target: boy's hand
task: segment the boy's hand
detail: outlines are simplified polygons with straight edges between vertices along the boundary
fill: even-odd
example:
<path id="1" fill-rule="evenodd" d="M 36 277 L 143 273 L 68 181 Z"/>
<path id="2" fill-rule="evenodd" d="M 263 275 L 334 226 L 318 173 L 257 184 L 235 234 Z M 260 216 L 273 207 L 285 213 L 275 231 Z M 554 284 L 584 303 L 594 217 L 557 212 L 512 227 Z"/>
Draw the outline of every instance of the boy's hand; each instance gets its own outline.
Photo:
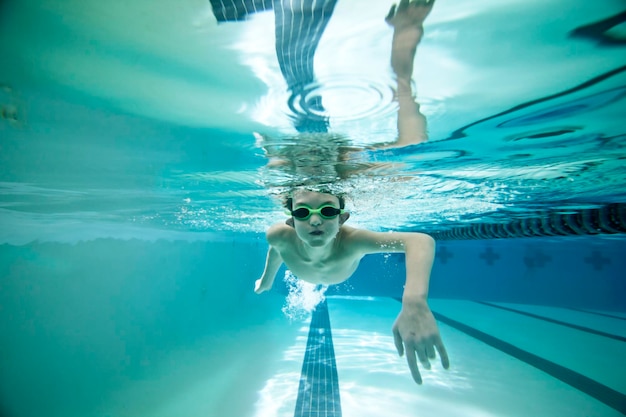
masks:
<path id="1" fill-rule="evenodd" d="M 391 64 L 392 68 L 399 80 L 409 81 L 412 76 L 414 60 L 417 46 L 421 39 L 423 34 L 423 22 L 429 14 L 433 7 L 435 0 L 401 0 L 398 6 L 393 5 L 385 19 L 388 24 L 394 28 L 394 32 L 392 44 Z"/>
<path id="2" fill-rule="evenodd" d="M 432 313 L 426 302 L 403 302 L 402 309 L 393 326 L 394 341 L 400 357 L 406 352 L 407 361 L 413 378 L 417 384 L 421 384 L 422 380 L 417 363 L 417 358 L 425 369 L 430 369 L 431 367 L 429 359 L 435 359 L 435 349 L 439 354 L 442 364 L 445 369 L 449 369 L 449 361 L 447 353 L 440 336 L 436 322 Z"/>
<path id="3" fill-rule="evenodd" d="M 255 293 L 260 294 L 265 291 L 266 291 L 266 288 L 264 288 L 263 283 L 263 279 L 261 278 L 255 281 L 255 287 L 254 289 Z"/>
<path id="4" fill-rule="evenodd" d="M 435 0 L 401 0 L 398 6 L 393 3 L 385 20 L 391 26 L 397 31 L 402 31 L 408 29 L 421 29 L 423 23 L 433 7 Z"/>

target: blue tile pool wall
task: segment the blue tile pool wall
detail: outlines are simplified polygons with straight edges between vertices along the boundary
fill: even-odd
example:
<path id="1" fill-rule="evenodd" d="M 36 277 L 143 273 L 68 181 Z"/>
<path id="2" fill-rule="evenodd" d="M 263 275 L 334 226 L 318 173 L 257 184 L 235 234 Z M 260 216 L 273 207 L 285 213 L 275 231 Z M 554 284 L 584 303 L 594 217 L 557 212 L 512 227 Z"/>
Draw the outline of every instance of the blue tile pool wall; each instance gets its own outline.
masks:
<path id="1" fill-rule="evenodd" d="M 623 296 L 626 292 L 626 239 L 588 237 L 584 238 L 544 238 L 479 240 L 465 241 L 438 241 L 430 292 L 430 297 L 473 299 L 613 310 L 626 310 L 626 301 Z M 404 256 L 400 254 L 372 256 L 364 259 L 359 270 L 338 292 L 347 291 L 355 294 L 397 296 L 401 295 L 404 276 Z"/>

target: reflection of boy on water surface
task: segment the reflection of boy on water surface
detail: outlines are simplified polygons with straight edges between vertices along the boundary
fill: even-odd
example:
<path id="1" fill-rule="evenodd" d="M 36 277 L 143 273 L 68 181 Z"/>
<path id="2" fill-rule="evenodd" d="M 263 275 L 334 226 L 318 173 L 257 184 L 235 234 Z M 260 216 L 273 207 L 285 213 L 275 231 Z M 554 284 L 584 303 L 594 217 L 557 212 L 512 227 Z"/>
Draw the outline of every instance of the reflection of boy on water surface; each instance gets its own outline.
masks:
<path id="1" fill-rule="evenodd" d="M 289 102 L 308 97 L 312 102 L 300 103 L 299 110 L 294 111 L 294 125 L 301 132 L 295 137 L 274 139 L 255 133 L 258 146 L 262 147 L 268 160 L 267 167 L 291 175 L 296 178 L 305 178 L 325 182 L 365 174 L 372 168 L 375 172 L 382 168 L 387 168 L 383 164 L 369 162 L 359 157 L 359 152 L 364 148 L 354 146 L 346 136 L 328 132 L 328 120 L 319 115 L 322 108 L 321 97 L 313 95 L 309 97 L 305 92 L 308 83 L 314 83 L 312 51 L 316 49 L 320 36 L 312 40 L 313 44 L 304 48 L 304 58 L 297 57 L 297 51 L 279 41 L 281 38 L 277 31 L 277 58 L 292 57 L 287 61 L 295 67 L 291 70 L 289 65 L 281 63 L 283 74 L 292 74 L 306 68 L 300 75 L 305 82 L 288 84 L 292 94 Z M 402 0 L 399 5 L 391 8 L 385 20 L 394 28 L 391 55 L 391 66 L 394 72 L 396 81 L 395 96 L 398 106 L 397 123 L 398 135 L 394 141 L 372 145 L 373 149 L 402 147 L 428 141 L 426 118 L 419 111 L 420 106 L 415 100 L 412 84 L 412 77 L 416 50 L 423 34 L 423 22 L 432 9 L 434 1 L 416 1 Z M 287 82 L 298 78 L 285 76 Z M 281 49 L 288 49 L 290 53 L 280 53 Z M 320 19 L 315 13 L 312 19 Z M 300 39 L 300 45 L 308 45 Z M 307 65 L 296 65 L 304 61 Z M 326 20 L 331 16 L 324 14 Z M 323 4 L 334 2 L 330 0 Z"/>
<path id="2" fill-rule="evenodd" d="M 210 0 L 217 22 L 239 21 L 244 20 L 251 14 L 267 10 L 273 10 L 275 22 L 275 43 L 276 55 L 282 75 L 291 94 L 288 103 L 293 113 L 291 117 L 296 131 L 307 134 L 328 132 L 328 120 L 325 116 L 321 96 L 307 93 L 316 82 L 314 71 L 314 59 L 320 39 L 334 11 L 337 0 Z M 402 0 L 397 7 L 392 7 L 386 20 L 394 29 L 392 47 L 391 64 L 397 80 L 396 97 L 399 105 L 398 116 L 398 139 L 389 146 L 404 146 L 422 142 L 428 139 L 426 132 L 426 121 L 414 99 L 411 84 L 411 80 L 416 49 L 423 33 L 422 23 L 432 8 L 435 0 Z M 264 137 L 260 144 L 265 147 L 277 149 Z M 270 158 L 273 152 L 268 152 Z"/>

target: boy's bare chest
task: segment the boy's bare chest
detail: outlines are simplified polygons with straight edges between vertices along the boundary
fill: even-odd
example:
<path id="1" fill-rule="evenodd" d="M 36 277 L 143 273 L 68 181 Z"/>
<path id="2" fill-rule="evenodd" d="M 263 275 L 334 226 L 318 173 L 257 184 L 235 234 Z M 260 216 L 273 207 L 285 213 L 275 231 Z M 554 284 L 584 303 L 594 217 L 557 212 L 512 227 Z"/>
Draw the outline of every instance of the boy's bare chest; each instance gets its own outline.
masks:
<path id="1" fill-rule="evenodd" d="M 358 266 L 360 258 L 341 252 L 337 253 L 332 256 L 322 259 L 316 259 L 304 256 L 296 252 L 281 253 L 283 261 L 289 270 L 300 279 L 317 284 L 336 284 L 347 280 L 354 272 Z"/>

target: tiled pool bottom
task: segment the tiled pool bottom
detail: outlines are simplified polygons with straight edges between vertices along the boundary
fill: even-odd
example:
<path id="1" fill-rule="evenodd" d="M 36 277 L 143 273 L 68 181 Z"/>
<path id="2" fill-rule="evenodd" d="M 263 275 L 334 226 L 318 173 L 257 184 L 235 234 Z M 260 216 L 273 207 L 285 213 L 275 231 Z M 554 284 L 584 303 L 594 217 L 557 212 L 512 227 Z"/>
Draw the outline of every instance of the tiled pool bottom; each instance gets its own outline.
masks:
<path id="1" fill-rule="evenodd" d="M 297 399 L 295 417 L 315 417 L 319 416 L 332 417 L 341 417 L 341 411 L 337 371 L 328 312 L 327 303 L 324 301 L 318 305 L 312 315 L 303 364 Z"/>
<path id="2" fill-rule="evenodd" d="M 431 371 L 423 371 L 424 384 L 418 387 L 413 383 L 404 359 L 399 359 L 394 350 L 390 328 L 400 308 L 399 301 L 391 299 L 366 299 L 330 298 L 313 314 L 304 361 L 295 417 L 308 416 L 443 416 L 618 416 L 626 413 L 626 378 L 619 365 L 626 356 L 626 317 L 601 315 L 596 313 L 535 306 L 485 303 L 451 300 L 431 300 L 431 307 L 438 317 L 441 331 L 451 359 L 451 368 L 446 372 L 437 362 Z M 316 395 L 306 397 L 310 408 L 302 407 L 303 383 L 313 373 L 326 376 L 315 379 Z M 326 354 L 309 355 L 318 351 Z"/>

